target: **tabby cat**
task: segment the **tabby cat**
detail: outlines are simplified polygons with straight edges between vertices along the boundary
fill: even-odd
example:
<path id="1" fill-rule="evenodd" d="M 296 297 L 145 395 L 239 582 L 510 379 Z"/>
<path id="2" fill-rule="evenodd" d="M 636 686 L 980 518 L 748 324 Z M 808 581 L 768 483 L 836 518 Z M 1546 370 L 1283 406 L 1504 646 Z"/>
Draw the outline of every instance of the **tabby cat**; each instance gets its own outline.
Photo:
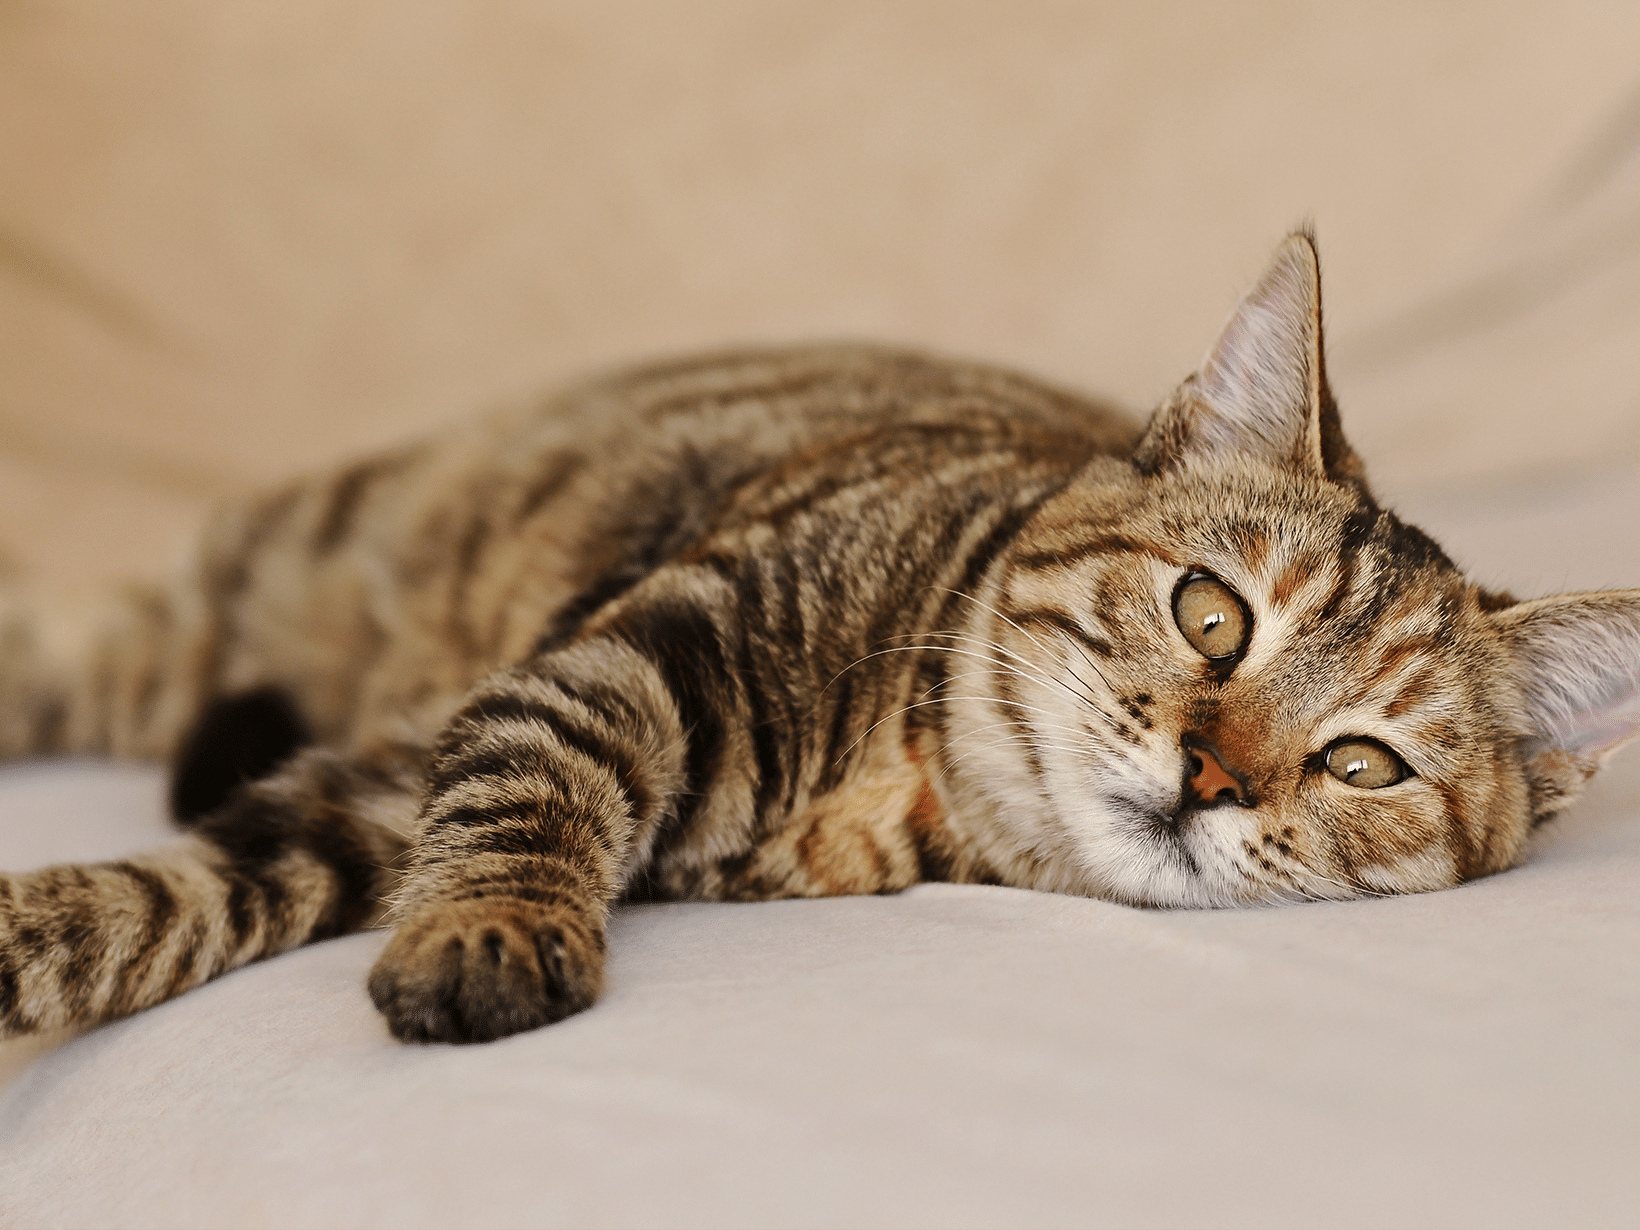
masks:
<path id="1" fill-rule="evenodd" d="M 1289 237 L 1203 362 L 1143 427 L 1108 407 L 1002 370 L 859 346 L 738 353 L 649 366 L 263 496 L 216 525 L 188 582 L 77 613 L 12 602 L 0 652 L 0 753 L 171 757 L 179 842 L 142 858 L 0 876 L 0 1019 L 8 1032 L 106 1020 L 149 1007 L 235 967 L 322 938 L 392 922 L 368 992 L 402 1040 L 482 1041 L 559 1020 L 599 997 L 607 913 L 617 901 L 876 894 L 931 880 L 1007 884 L 1151 906 L 1208 907 L 1433 890 L 1510 867 L 1534 826 L 1567 805 L 1606 756 L 1640 729 L 1640 590 L 1518 601 L 1467 582 L 1434 542 L 1376 503 L 1344 437 L 1324 373 L 1317 258 L 1309 235 Z"/>

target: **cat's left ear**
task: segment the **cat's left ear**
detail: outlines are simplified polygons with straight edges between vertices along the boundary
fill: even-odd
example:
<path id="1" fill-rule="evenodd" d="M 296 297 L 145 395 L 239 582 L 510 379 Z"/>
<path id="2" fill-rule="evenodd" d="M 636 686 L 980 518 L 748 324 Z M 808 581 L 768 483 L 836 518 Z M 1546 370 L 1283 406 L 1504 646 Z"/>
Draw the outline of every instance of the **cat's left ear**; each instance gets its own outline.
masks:
<path id="1" fill-rule="evenodd" d="M 1240 302 L 1201 366 L 1155 414 L 1134 458 L 1141 469 L 1155 474 L 1190 460 L 1225 463 L 1243 457 L 1362 487 L 1366 484 L 1360 461 L 1343 438 L 1338 413 L 1326 381 L 1322 329 L 1319 261 L 1313 235 L 1302 231 L 1287 238 L 1251 292 Z"/>
<path id="2" fill-rule="evenodd" d="M 1613 752 L 1640 735 L 1640 589 L 1565 595 L 1522 602 L 1496 612 L 1490 617 L 1516 655 L 1529 727 L 1523 762 L 1540 798 L 1536 810 L 1546 815 L 1570 800 Z"/>

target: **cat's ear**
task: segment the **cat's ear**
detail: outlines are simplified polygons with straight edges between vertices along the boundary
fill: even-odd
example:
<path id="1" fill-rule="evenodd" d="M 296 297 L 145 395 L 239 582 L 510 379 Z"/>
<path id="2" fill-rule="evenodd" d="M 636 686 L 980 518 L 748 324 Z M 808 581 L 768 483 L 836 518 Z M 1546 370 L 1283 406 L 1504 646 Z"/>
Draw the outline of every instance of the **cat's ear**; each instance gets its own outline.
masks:
<path id="1" fill-rule="evenodd" d="M 1253 289 L 1239 304 L 1201 366 L 1156 413 L 1134 459 L 1145 472 L 1161 472 L 1194 458 L 1211 463 L 1247 458 L 1364 487 L 1361 463 L 1343 438 L 1336 407 L 1326 382 L 1322 330 L 1319 262 L 1313 236 L 1302 232 L 1288 236 Z"/>
<path id="2" fill-rule="evenodd" d="M 1613 752 L 1640 735 L 1640 590 L 1564 595 L 1522 602 L 1491 615 L 1515 655 L 1519 667 L 1529 731 L 1523 758 L 1536 795 L 1534 811 L 1547 816 L 1570 800 Z"/>

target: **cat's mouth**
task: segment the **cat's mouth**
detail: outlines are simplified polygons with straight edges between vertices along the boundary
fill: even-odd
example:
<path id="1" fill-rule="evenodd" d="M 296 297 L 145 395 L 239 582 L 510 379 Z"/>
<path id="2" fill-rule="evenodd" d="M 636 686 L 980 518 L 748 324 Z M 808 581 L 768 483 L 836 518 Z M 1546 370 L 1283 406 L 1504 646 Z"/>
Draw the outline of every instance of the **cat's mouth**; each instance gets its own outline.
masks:
<path id="1" fill-rule="evenodd" d="M 1185 829 L 1197 813 L 1206 809 L 1188 806 L 1169 811 L 1150 802 L 1129 798 L 1111 799 L 1112 806 L 1125 818 L 1124 834 L 1154 850 L 1171 865 L 1171 869 L 1195 879 L 1200 879 L 1201 869 L 1185 838 Z"/>

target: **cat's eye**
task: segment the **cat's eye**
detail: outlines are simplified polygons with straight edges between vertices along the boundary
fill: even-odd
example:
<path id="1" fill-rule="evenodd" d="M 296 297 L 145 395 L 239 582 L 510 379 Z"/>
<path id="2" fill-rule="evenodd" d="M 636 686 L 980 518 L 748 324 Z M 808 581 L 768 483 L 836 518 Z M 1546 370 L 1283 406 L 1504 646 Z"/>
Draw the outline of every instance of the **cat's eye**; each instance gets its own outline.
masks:
<path id="1" fill-rule="evenodd" d="M 1194 573 L 1184 579 L 1175 591 L 1173 606 L 1176 623 L 1187 641 L 1206 658 L 1220 661 L 1234 658 L 1245 648 L 1251 628 L 1251 616 L 1239 597 L 1218 579 L 1206 574 Z"/>
<path id="2" fill-rule="evenodd" d="M 1357 739 L 1346 739 L 1332 745 L 1325 754 L 1325 765 L 1333 776 L 1351 786 L 1368 789 L 1377 789 L 1396 784 L 1410 775 L 1410 771 L 1401 759 L 1387 747 L 1373 740 Z"/>

